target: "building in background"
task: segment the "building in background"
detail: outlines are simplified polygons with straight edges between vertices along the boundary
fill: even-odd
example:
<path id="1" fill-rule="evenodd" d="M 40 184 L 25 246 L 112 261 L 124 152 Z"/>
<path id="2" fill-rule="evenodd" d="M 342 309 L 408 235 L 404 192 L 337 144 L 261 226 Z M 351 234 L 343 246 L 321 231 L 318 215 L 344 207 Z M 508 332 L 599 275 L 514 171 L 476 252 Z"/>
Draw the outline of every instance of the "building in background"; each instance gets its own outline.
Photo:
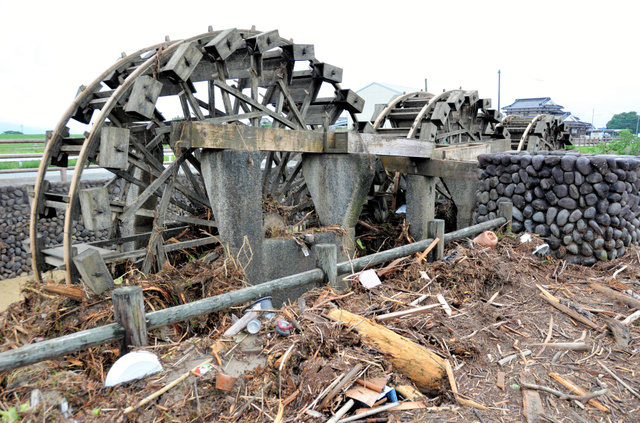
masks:
<path id="1" fill-rule="evenodd" d="M 387 104 L 395 97 L 402 94 L 420 91 L 420 89 L 392 84 L 385 84 L 374 82 L 356 91 L 357 94 L 364 99 L 365 103 L 362 113 L 356 115 L 359 121 L 369 121 L 374 113 L 376 105 L 381 104 Z M 348 125 L 350 129 L 353 124 L 351 116 L 348 116 Z"/>
<path id="2" fill-rule="evenodd" d="M 563 110 L 563 106 L 557 104 L 549 97 L 541 97 L 537 98 L 528 98 L 518 99 L 513 103 L 501 109 L 507 115 L 515 115 L 532 118 L 541 114 L 545 114 L 561 116 L 562 120 L 572 137 L 586 137 L 590 131 L 594 129 L 593 125 L 587 122 L 582 121 L 577 117 L 572 114 Z"/>

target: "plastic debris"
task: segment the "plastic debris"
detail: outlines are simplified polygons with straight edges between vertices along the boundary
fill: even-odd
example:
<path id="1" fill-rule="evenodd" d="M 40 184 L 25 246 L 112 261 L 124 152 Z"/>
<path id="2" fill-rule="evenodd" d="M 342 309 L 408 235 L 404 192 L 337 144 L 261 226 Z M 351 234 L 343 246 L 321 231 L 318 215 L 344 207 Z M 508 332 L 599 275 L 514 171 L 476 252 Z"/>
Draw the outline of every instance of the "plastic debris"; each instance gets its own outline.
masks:
<path id="1" fill-rule="evenodd" d="M 537 254 L 544 255 L 548 254 L 549 250 L 549 245 L 545 243 L 539 246 L 534 250 L 532 254 L 536 255 Z"/>
<path id="2" fill-rule="evenodd" d="M 126 354 L 118 359 L 110 369 L 105 380 L 105 386 L 108 387 L 117 385 L 123 383 L 142 378 L 162 371 L 162 367 L 156 355 L 146 351 L 137 351 Z"/>
<path id="3" fill-rule="evenodd" d="M 218 368 L 217 367 L 217 366 L 211 363 L 206 363 L 206 364 L 199 366 L 192 370 L 195 375 L 202 376 Z"/>
<path id="4" fill-rule="evenodd" d="M 520 238 L 520 242 L 523 243 L 527 242 L 531 242 L 532 238 L 531 234 L 527 233 L 524 233 Z"/>
<path id="5" fill-rule="evenodd" d="M 382 284 L 374 269 L 369 269 L 360 273 L 359 278 L 360 283 L 367 289 L 371 289 Z"/>
<path id="6" fill-rule="evenodd" d="M 246 328 L 247 332 L 251 334 L 255 334 L 259 332 L 261 327 L 261 323 L 258 319 L 254 319 L 247 324 Z"/>
<path id="7" fill-rule="evenodd" d="M 275 331 L 280 335 L 285 336 L 289 336 L 290 332 L 293 327 L 293 325 L 287 321 L 282 319 L 278 319 L 276 320 Z"/>

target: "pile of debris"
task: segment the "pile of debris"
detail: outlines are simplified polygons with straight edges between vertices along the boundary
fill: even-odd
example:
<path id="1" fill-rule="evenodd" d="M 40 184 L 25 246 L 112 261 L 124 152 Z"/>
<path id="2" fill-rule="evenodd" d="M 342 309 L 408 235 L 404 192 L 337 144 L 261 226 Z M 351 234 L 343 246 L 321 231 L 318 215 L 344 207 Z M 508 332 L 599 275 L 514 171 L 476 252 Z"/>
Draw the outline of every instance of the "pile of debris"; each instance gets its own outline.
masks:
<path id="1" fill-rule="evenodd" d="M 350 276 L 350 289 L 341 293 L 322 286 L 307 292 L 301 299 L 276 310 L 262 302 L 215 313 L 197 320 L 152 331 L 143 361 L 153 354 L 153 374 L 105 388 L 109 373 L 133 374 L 118 358 L 117 344 L 105 345 L 0 375 L 0 414 L 9 422 L 12 418 L 39 421 L 47 418 L 106 421 L 189 421 L 270 422 L 523 421 L 603 421 L 632 421 L 640 406 L 638 366 L 640 301 L 638 283 L 640 250 L 632 246 L 624 258 L 587 268 L 545 256 L 540 238 L 523 243 L 519 236 L 504 235 L 493 249 L 469 241 L 450 246 L 441 262 L 427 263 L 421 255 L 399 259 L 382 267 Z M 45 294 L 32 285 L 24 303 L 15 304 L 0 316 L 0 351 L 111 321 L 110 300 L 83 304 Z M 181 271 L 171 269 L 158 275 L 134 275 L 122 283 L 143 286 L 148 311 L 242 287 L 241 276 L 225 270 L 221 260 L 209 265 L 195 260 Z"/>

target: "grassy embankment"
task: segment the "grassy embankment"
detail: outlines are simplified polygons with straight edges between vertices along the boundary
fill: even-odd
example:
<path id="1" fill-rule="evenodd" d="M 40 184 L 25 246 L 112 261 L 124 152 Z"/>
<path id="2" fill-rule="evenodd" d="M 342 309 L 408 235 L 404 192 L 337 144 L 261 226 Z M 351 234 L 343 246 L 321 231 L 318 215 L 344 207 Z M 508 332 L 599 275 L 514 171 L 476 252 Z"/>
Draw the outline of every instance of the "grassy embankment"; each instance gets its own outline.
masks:
<path id="1" fill-rule="evenodd" d="M 40 153 L 44 153 L 44 144 L 39 143 L 29 144 L 19 143 L 21 144 L 0 144 L 0 155 L 5 154 L 19 154 Z M 34 159 L 25 159 L 21 160 L 17 159 L 14 161 L 0 162 L 0 169 L 15 169 L 32 168 L 37 169 L 40 164 L 40 160 Z M 0 134 L 0 140 L 25 140 L 45 140 L 45 134 Z M 74 167 L 78 159 L 69 159 L 69 167 Z M 175 160 L 175 156 L 171 155 L 172 156 L 165 156 L 165 160 Z M 82 135 L 72 134 L 71 137 L 82 137 Z"/>

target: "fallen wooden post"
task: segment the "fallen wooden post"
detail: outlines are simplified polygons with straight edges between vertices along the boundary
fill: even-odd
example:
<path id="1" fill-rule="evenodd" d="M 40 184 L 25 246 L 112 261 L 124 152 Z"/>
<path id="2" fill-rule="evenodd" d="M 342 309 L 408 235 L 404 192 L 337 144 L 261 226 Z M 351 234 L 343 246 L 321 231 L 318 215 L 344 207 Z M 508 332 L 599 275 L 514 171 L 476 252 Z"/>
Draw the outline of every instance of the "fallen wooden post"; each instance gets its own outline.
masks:
<path id="1" fill-rule="evenodd" d="M 382 352 L 388 354 L 389 360 L 396 370 L 413 380 L 419 390 L 425 393 L 435 393 L 440 389 L 442 380 L 445 374 L 444 360 L 434 353 L 406 338 L 368 319 L 344 310 L 332 309 L 327 313 L 330 318 L 354 327 L 357 331 L 364 335 L 364 342 L 373 344 Z"/>

